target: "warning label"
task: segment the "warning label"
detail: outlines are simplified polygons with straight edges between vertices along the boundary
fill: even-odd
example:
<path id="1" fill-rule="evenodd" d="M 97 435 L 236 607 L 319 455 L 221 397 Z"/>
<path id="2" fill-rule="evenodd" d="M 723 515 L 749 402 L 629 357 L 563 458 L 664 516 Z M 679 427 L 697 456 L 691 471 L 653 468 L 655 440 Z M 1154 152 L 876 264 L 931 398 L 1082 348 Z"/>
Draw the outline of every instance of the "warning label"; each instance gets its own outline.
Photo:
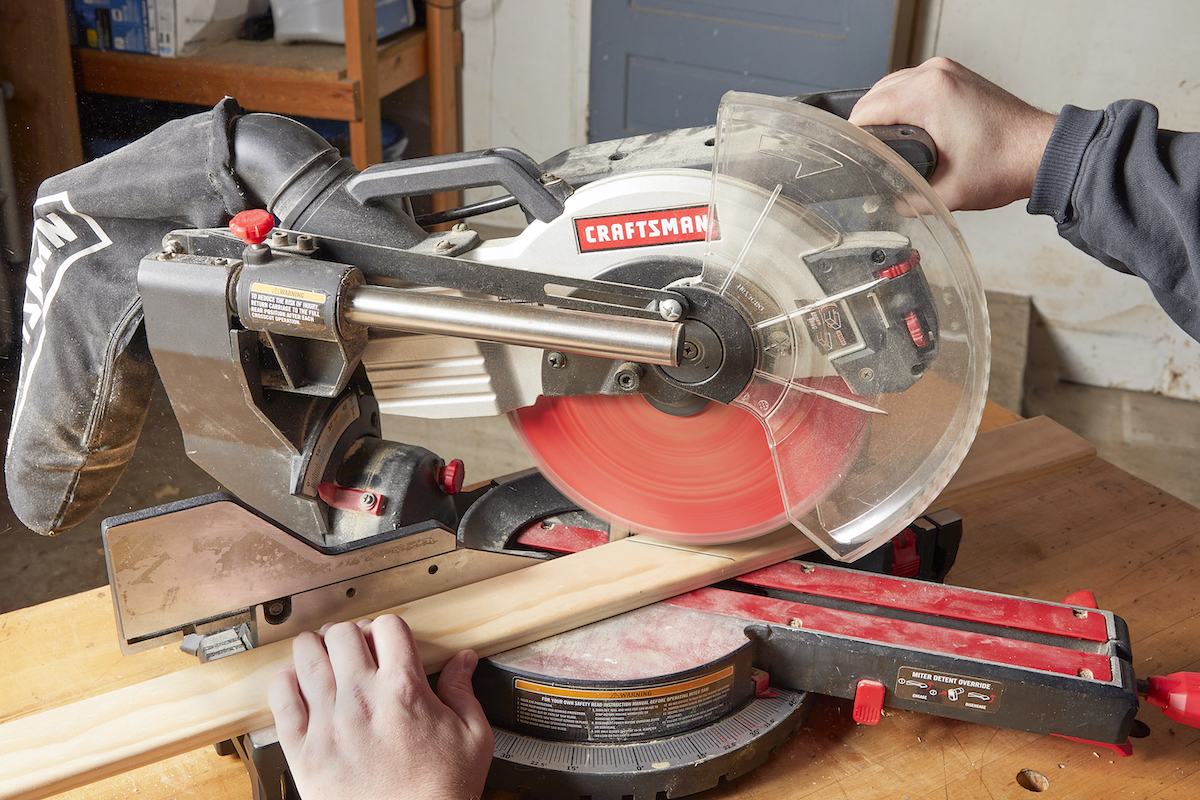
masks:
<path id="1" fill-rule="evenodd" d="M 998 709 L 1003 691 L 1003 684 L 994 680 L 942 673 L 909 667 L 900 667 L 894 694 L 900 698 L 923 701 L 960 708 L 993 713 Z"/>
<path id="2" fill-rule="evenodd" d="M 663 736 L 699 726 L 726 713 L 731 702 L 734 668 L 728 666 L 691 679 L 652 686 L 593 690 L 558 686 L 522 679 L 514 679 L 516 703 L 515 721 L 535 734 L 541 733 L 557 740 L 576 741 L 613 742 L 637 738 Z"/>
<path id="3" fill-rule="evenodd" d="M 858 340 L 841 305 L 832 303 L 812 310 L 805 315 L 804 320 L 812 340 L 820 349 L 823 354 L 827 355 L 857 344 Z"/>
<path id="4" fill-rule="evenodd" d="M 249 304 L 251 318 L 262 323 L 277 324 L 318 331 L 324 329 L 324 307 L 326 300 L 326 294 L 256 282 L 251 286 Z"/>

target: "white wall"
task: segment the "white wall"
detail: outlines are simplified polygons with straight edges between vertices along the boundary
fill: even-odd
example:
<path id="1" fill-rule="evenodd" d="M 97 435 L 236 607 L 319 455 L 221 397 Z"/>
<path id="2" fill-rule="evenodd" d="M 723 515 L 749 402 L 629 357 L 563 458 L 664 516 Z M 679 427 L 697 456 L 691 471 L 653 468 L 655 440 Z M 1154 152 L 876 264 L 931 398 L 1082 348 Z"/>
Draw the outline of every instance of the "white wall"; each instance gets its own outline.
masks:
<path id="1" fill-rule="evenodd" d="M 1015 0 L 930 0 L 921 56 L 943 55 L 957 60 L 1038 106 L 1056 111 L 1066 103 L 1096 109 L 1128 96 L 1151 101 L 1160 107 L 1162 127 L 1200 131 L 1200 52 L 1191 41 L 1200 27 L 1200 3 L 1188 0 Z M 1028 216 L 1021 203 L 997 211 L 959 213 L 958 217 L 987 287 L 1028 294 L 1048 325 L 1069 379 L 1091 385 L 1154 391 L 1180 398 L 1200 400 L 1200 346 L 1169 320 L 1140 280 L 1109 271 L 1061 241 L 1050 218 Z"/>
<path id="2" fill-rule="evenodd" d="M 474 150 L 497 146 L 510 146 L 522 150 L 539 162 L 569 147 L 586 143 L 591 0 L 469 0 L 461 5 L 464 42 L 463 95 L 464 148 Z M 490 224 L 523 227 L 525 218 L 516 208 L 480 218 Z M 483 190 L 468 191 L 466 201 L 472 202 L 502 193 Z"/>
<path id="3" fill-rule="evenodd" d="M 937 54 L 957 59 L 1037 105 L 1056 111 L 1067 102 L 1096 109 L 1122 97 L 1138 97 L 1160 105 L 1163 126 L 1200 131 L 1200 50 L 1193 41 L 1200 28 L 1200 2 L 1186 0 L 925 0 L 924 26 L 918 33 L 921 57 Z M 1028 294 L 1048 324 L 1069 379 L 1088 384 L 1160 392 L 1178 398 L 1200 400 L 1200 346 L 1169 321 L 1140 280 L 1110 272 L 1059 239 L 1051 219 L 1028 217 L 1022 203 L 996 211 L 957 215 L 988 288 Z M 540 160 L 586 140 L 590 0 L 469 0 L 462 5 L 464 34 L 464 136 L 467 149 L 514 145 Z M 484 218 L 493 224 L 523 225 L 523 216 L 514 210 Z M 487 196 L 471 191 L 470 201 Z"/>

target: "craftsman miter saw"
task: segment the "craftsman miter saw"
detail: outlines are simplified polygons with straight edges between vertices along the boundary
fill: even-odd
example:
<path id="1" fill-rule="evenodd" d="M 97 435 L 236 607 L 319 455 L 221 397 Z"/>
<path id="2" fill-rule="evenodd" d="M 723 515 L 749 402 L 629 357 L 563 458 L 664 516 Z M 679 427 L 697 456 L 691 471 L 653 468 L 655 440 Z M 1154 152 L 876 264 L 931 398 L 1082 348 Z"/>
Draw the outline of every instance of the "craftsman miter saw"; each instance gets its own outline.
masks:
<path id="1" fill-rule="evenodd" d="M 579 549 L 579 537 L 635 534 L 699 546 L 732 542 L 792 526 L 836 560 L 851 560 L 898 536 L 943 488 L 967 452 L 984 407 L 989 345 L 983 291 L 952 217 L 901 153 L 921 134 L 910 127 L 887 131 L 896 149 L 823 109 L 796 101 L 731 92 L 722 102 L 716 126 L 587 145 L 540 164 L 508 148 L 380 165 L 358 172 L 313 132 L 279 116 L 243 113 L 230 101 L 43 186 L 26 317 L 26 348 L 7 466 L 14 507 L 30 527 L 54 533 L 84 518 L 115 483 L 137 440 L 154 372 L 162 378 L 192 458 L 228 490 L 106 520 L 105 546 L 123 649 L 131 652 L 187 637 L 203 659 L 282 638 L 516 568 L 513 563 Z M 749 707 L 741 686 L 755 668 L 739 624 L 715 634 L 735 656 L 699 656 L 685 680 L 622 676 L 667 704 L 622 715 L 623 690 L 586 668 L 564 682 L 538 676 L 524 654 L 493 661 L 480 678 L 529 713 L 507 712 L 515 729 L 568 730 L 565 741 L 621 744 L 703 729 Z M 540 469 L 463 491 L 463 464 L 380 436 L 380 414 L 433 418 L 506 414 Z M 409 197 L 484 185 L 502 185 L 510 196 L 425 220 L 454 226 L 427 234 L 410 215 Z M 614 699 L 602 725 L 546 716 L 551 688 Z M 518 236 L 483 242 L 461 219 L 507 204 L 519 204 L 531 222 Z M 634 767 L 591 784 L 622 795 L 668 790 L 659 785 L 622 790 Z M 545 760 L 505 740 L 519 772 Z M 51 387 L 69 387 L 61 403 L 36 402 Z M 801 694 L 783 692 L 783 715 L 801 708 Z M 116 179 L 126 188 L 119 199 L 103 192 Z M 741 768 L 710 765 L 713 780 Z M 655 618 L 649 628 L 681 627 Z"/>

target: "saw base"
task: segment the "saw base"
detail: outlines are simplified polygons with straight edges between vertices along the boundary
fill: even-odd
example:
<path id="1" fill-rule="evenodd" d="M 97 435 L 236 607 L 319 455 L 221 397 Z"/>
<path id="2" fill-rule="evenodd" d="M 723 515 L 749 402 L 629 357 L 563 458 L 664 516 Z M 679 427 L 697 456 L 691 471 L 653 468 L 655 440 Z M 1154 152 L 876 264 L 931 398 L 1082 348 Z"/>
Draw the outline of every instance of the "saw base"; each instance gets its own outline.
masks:
<path id="1" fill-rule="evenodd" d="M 496 742 L 488 786 L 514 792 L 527 791 L 534 798 L 612 800 L 685 796 L 716 786 L 722 778 L 732 779 L 758 766 L 799 728 L 810 706 L 811 693 L 768 688 L 768 676 L 753 667 L 754 647 L 741 620 L 666 604 L 657 604 L 481 660 L 473 682 L 494 729 Z"/>
<path id="2" fill-rule="evenodd" d="M 651 741 L 622 744 L 591 744 L 552 742 L 494 728 L 496 747 L 487 785 L 509 791 L 528 790 L 533 798 L 562 799 L 589 797 L 593 800 L 653 800 L 664 795 L 669 798 L 683 797 L 717 786 L 721 779 L 735 779 L 762 764 L 771 754 L 797 732 L 806 718 L 815 697 L 813 693 L 779 690 L 775 698 L 757 698 L 733 715 L 700 730 Z"/>

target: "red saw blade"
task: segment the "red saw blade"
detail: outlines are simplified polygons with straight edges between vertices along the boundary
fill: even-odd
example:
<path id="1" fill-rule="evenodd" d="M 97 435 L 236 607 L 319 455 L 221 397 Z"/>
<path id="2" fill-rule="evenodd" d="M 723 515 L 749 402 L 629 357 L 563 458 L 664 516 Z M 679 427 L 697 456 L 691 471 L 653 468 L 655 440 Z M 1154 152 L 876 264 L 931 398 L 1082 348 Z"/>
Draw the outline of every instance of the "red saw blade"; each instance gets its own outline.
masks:
<path id="1" fill-rule="evenodd" d="M 772 450 L 760 420 L 743 409 L 711 402 L 694 416 L 675 416 L 659 411 L 639 395 L 540 398 L 534 405 L 509 414 L 516 432 L 545 475 L 581 507 L 630 531 L 693 544 L 714 544 L 741 540 L 776 530 L 787 522 Z M 866 413 L 817 397 L 788 437 L 788 457 L 803 462 L 805 469 L 789 471 L 789 498 L 811 498 L 810 509 L 858 451 Z"/>

